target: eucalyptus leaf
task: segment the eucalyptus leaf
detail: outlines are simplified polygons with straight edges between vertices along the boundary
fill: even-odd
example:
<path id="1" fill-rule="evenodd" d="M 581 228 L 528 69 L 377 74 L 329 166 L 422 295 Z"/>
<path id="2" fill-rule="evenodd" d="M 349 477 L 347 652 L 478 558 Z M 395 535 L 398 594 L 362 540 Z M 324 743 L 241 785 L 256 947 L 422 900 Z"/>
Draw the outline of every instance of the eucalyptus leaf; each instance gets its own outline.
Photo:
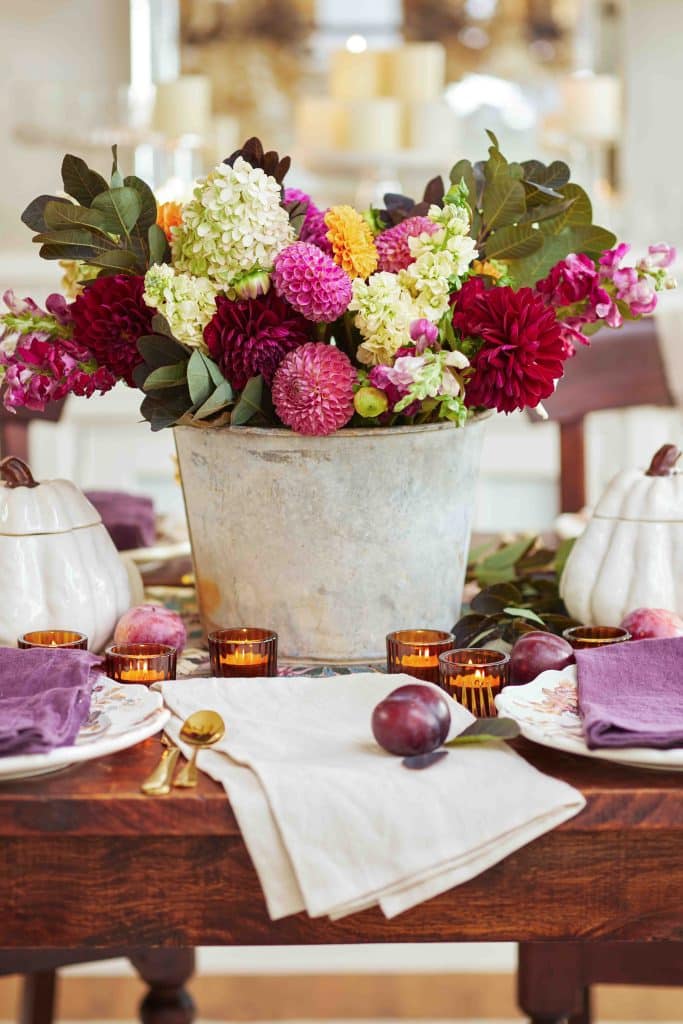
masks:
<path id="1" fill-rule="evenodd" d="M 146 364 L 152 369 L 173 364 L 188 357 L 188 352 L 180 343 L 168 335 L 164 334 L 141 335 L 137 342 L 137 347 Z"/>
<path id="2" fill-rule="evenodd" d="M 514 739 L 520 735 L 520 729 L 518 725 L 513 719 L 502 717 L 494 717 L 490 718 L 480 718 L 471 723 L 465 730 L 444 744 L 447 748 L 476 743 L 497 742 L 503 740 Z"/>
<path id="3" fill-rule="evenodd" d="M 210 357 L 202 353 L 202 357 L 205 363 L 212 381 L 215 386 L 218 386 L 226 380 L 219 367 Z"/>
<path id="4" fill-rule="evenodd" d="M 102 212 L 105 218 L 107 229 L 115 234 L 129 236 L 132 229 L 135 225 L 142 208 L 142 202 L 136 190 L 127 187 L 108 189 L 93 200 L 92 207 Z"/>
<path id="5" fill-rule="evenodd" d="M 158 335 L 165 335 L 169 337 L 173 337 L 172 331 L 168 322 L 162 314 L 157 312 L 152 318 L 152 327 L 154 332 Z"/>
<path id="6" fill-rule="evenodd" d="M 261 412 L 261 406 L 263 387 L 263 379 L 260 375 L 251 378 L 245 386 L 232 412 L 231 421 L 231 426 L 242 426 L 249 422 L 257 413 Z"/>
<path id="7" fill-rule="evenodd" d="M 514 618 L 520 618 L 544 626 L 544 620 L 538 615 L 529 609 L 525 609 L 512 607 L 505 607 L 503 610 L 506 614 Z"/>
<path id="8" fill-rule="evenodd" d="M 143 389 L 146 392 L 173 387 L 176 387 L 184 382 L 186 378 L 188 369 L 188 362 L 185 360 L 175 363 L 159 367 L 151 372 L 145 379 Z"/>
<path id="9" fill-rule="evenodd" d="M 149 226 L 147 230 L 147 248 L 149 255 L 149 262 L 150 266 L 154 264 L 162 264 L 170 261 L 170 249 L 165 234 L 161 228 L 156 223 Z M 136 226 L 136 230 L 140 227 L 139 222 Z"/>
<path id="10" fill-rule="evenodd" d="M 48 203 L 56 203 L 64 206 L 73 207 L 73 203 L 69 199 L 48 195 L 41 195 L 37 197 L 26 207 L 21 216 L 21 221 L 31 229 L 36 232 L 44 232 L 48 229 L 44 216 L 44 212 Z"/>
<path id="11" fill-rule="evenodd" d="M 208 368 L 200 351 L 196 349 L 192 352 L 187 367 L 187 383 L 193 405 L 201 406 L 207 401 L 213 390 L 212 380 Z"/>
<path id="12" fill-rule="evenodd" d="M 215 414 L 230 405 L 234 397 L 232 389 L 228 381 L 224 380 L 213 392 L 200 408 L 193 413 L 194 418 L 198 420 L 203 420 Z"/>
<path id="13" fill-rule="evenodd" d="M 428 753 L 403 757 L 402 762 L 403 767 L 412 770 L 422 770 L 436 764 L 448 755 L 448 751 L 444 749 L 438 749 Z"/>
<path id="14" fill-rule="evenodd" d="M 61 170 L 64 191 L 75 199 L 83 206 L 89 207 L 97 196 L 109 189 L 106 180 L 99 174 L 88 167 L 84 160 L 76 156 L 68 154 L 63 158 Z"/>
<path id="15" fill-rule="evenodd" d="M 144 418 L 150 422 L 151 430 L 155 432 L 173 425 L 178 422 L 190 407 L 189 394 L 186 387 L 175 389 L 168 389 L 167 391 L 146 396 L 141 404 L 140 411 Z"/>

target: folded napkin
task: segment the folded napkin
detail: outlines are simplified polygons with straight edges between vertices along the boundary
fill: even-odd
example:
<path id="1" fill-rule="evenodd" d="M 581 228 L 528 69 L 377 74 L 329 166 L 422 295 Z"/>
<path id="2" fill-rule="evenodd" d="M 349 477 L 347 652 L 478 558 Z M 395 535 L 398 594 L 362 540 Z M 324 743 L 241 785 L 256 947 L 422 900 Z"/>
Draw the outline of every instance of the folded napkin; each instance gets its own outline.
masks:
<path id="1" fill-rule="evenodd" d="M 587 746 L 592 749 L 604 747 L 648 747 L 664 749 L 683 746 L 683 637 L 667 639 L 651 639 L 611 645 L 591 650 L 575 651 L 578 677 L 578 702 Z"/>
<path id="2" fill-rule="evenodd" d="M 223 716 L 227 729 L 222 742 L 199 754 L 199 766 L 225 787 L 263 889 L 270 917 L 276 919 L 305 909 L 312 917 L 328 915 L 334 919 L 378 903 L 388 918 L 471 878 L 579 811 L 585 805 L 581 794 L 564 783 L 542 775 L 504 743 L 457 748 L 425 771 L 406 770 L 399 759 L 386 753 L 373 740 L 370 723 L 373 706 L 399 685 L 416 681 L 410 677 L 369 673 L 318 679 L 305 678 L 197 680 L 156 684 L 174 715 L 167 729 L 175 740 L 183 718 L 199 708 L 213 708 Z M 474 717 L 451 699 L 452 733 L 460 733 Z"/>
<path id="3" fill-rule="evenodd" d="M 71 745 L 89 713 L 92 687 L 96 674 L 94 667 L 102 662 L 100 658 L 86 651 L 73 649 L 57 650 L 38 648 L 23 650 L 0 648 L 0 756 L 47 752 L 56 747 Z"/>
<path id="4" fill-rule="evenodd" d="M 154 504 L 151 498 L 124 492 L 103 490 L 86 492 L 86 496 L 96 508 L 117 549 L 123 551 L 140 547 L 148 547 L 154 544 L 156 539 L 156 526 Z"/>

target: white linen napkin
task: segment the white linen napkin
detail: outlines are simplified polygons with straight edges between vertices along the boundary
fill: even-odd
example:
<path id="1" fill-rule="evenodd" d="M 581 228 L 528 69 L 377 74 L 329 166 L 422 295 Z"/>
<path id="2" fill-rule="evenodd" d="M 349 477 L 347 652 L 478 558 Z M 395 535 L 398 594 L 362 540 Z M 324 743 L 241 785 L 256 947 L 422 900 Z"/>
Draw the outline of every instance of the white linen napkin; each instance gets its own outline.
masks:
<path id="1" fill-rule="evenodd" d="M 374 706 L 397 686 L 416 680 L 406 676 L 369 673 L 322 678 L 234 679 L 185 680 L 156 684 L 174 716 L 166 729 L 175 741 L 182 721 L 195 710 L 208 707 L 222 714 L 227 734 L 213 749 L 199 752 L 198 766 L 224 786 L 259 878 L 272 920 L 306 909 L 311 918 L 326 915 L 337 918 L 378 903 L 388 918 L 475 876 L 520 847 L 579 812 L 586 802 L 578 791 L 537 771 L 504 743 L 454 748 L 438 763 L 425 770 L 407 770 L 398 758 L 383 751 L 374 741 L 369 723 Z M 462 731 L 474 717 L 449 697 L 453 735 Z"/>

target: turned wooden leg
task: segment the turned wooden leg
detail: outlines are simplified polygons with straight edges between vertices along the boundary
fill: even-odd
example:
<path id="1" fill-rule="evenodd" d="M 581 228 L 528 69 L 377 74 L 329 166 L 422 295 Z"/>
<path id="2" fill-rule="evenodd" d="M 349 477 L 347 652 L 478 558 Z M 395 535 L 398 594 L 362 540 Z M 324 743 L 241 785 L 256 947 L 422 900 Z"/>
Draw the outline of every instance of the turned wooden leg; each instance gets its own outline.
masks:
<path id="1" fill-rule="evenodd" d="M 520 1007 L 529 1017 L 533 1024 L 575 1024 L 590 1024 L 590 1020 L 577 1015 L 586 1012 L 585 989 L 580 943 L 523 943 L 519 945 L 518 984 L 518 1002 Z"/>
<path id="2" fill-rule="evenodd" d="M 56 973 L 53 969 L 29 974 L 24 977 L 20 1016 L 20 1024 L 53 1024 L 56 983 Z"/>
<path id="3" fill-rule="evenodd" d="M 588 985 L 583 988 L 583 1006 L 580 1012 L 570 1017 L 569 1024 L 592 1024 L 592 1013 L 590 988 Z"/>
<path id="4" fill-rule="evenodd" d="M 129 954 L 129 959 L 141 977 L 150 987 L 140 1006 L 140 1018 L 143 1024 L 192 1024 L 195 1014 L 194 1002 L 184 986 L 194 973 L 195 955 L 193 949 L 168 950 L 164 949 L 145 949 Z"/>

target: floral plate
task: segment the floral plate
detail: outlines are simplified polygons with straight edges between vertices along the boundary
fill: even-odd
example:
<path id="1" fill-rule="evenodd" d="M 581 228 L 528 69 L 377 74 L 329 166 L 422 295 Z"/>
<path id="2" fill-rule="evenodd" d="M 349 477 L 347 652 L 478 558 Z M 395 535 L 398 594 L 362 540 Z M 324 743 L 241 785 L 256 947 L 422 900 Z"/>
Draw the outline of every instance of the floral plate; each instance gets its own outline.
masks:
<path id="1" fill-rule="evenodd" d="M 519 725 L 523 736 L 539 744 L 571 753 L 641 768 L 683 771 L 683 748 L 665 750 L 637 747 L 590 750 L 584 741 L 578 709 L 576 667 L 572 666 L 560 671 L 551 670 L 542 673 L 528 685 L 507 687 L 494 699 L 499 713 L 514 719 Z"/>
<path id="2" fill-rule="evenodd" d="M 166 723 L 170 715 L 163 705 L 161 695 L 141 685 L 119 683 L 100 675 L 94 686 L 89 718 L 80 731 L 73 746 L 57 748 L 47 753 L 23 754 L 0 758 L 0 782 L 31 777 L 57 771 L 73 764 L 106 756 L 132 746 L 158 732 Z"/>

